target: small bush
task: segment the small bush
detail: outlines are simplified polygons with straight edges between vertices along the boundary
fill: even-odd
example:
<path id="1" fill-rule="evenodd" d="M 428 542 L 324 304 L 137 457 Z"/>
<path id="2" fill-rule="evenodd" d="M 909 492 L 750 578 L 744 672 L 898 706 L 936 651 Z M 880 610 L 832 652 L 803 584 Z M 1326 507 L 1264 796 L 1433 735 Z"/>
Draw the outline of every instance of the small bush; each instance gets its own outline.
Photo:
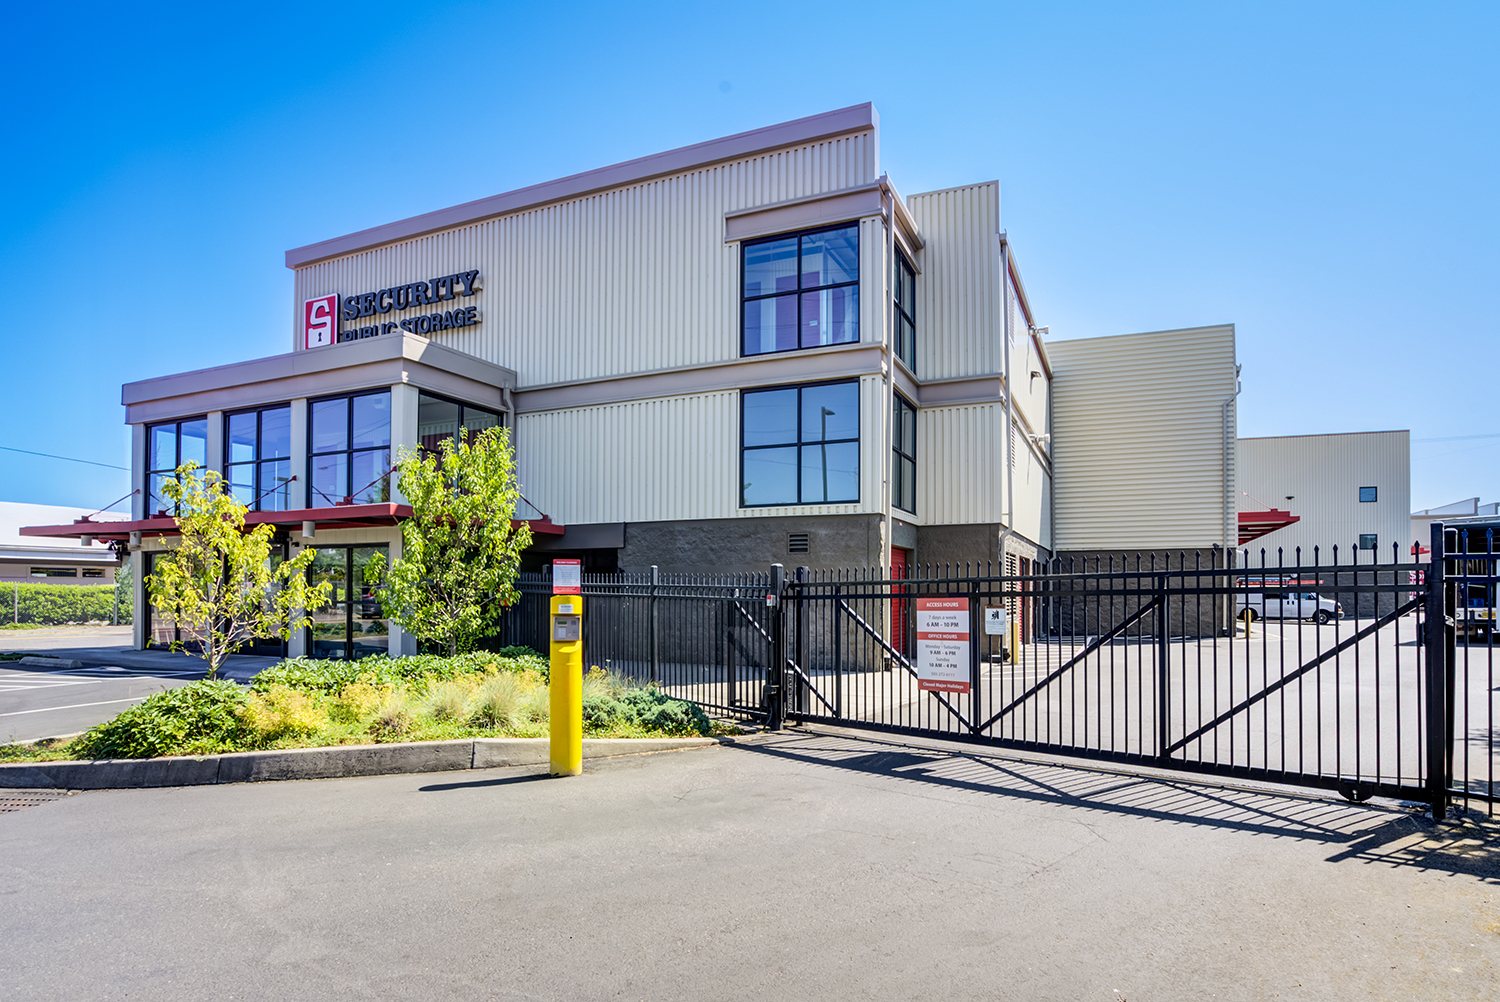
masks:
<path id="1" fill-rule="evenodd" d="M 0 607 L 0 613 L 5 619 L 26 624 L 54 625 L 111 622 L 114 614 L 114 601 L 116 589 L 114 585 L 56 585 L 36 583 L 18 583 L 7 589 L 6 600 Z M 131 610 L 127 604 L 120 607 L 121 623 L 129 623 Z"/>
<path id="2" fill-rule="evenodd" d="M 521 647 L 526 653 L 515 657 L 486 652 L 463 654 L 452 658 L 436 655 L 419 655 L 395 658 L 385 655 L 375 655 L 354 661 L 301 658 L 289 659 L 258 674 L 252 682 L 252 688 L 262 690 L 274 685 L 283 685 L 302 690 L 336 695 L 349 686 L 361 682 L 378 687 L 404 687 L 422 695 L 433 684 L 467 675 L 514 673 L 539 670 L 538 663 L 545 665 L 545 660 Z"/>
<path id="3" fill-rule="evenodd" d="M 398 740 L 410 731 L 416 716 L 411 698 L 404 692 L 397 690 L 387 694 L 376 709 L 374 721 L 370 725 L 370 731 L 377 741 L 385 741 Z"/>
<path id="4" fill-rule="evenodd" d="M 426 699 L 426 710 L 433 719 L 440 722 L 462 721 L 467 719 L 471 693 L 470 688 L 457 681 L 450 680 L 438 684 L 431 689 Z"/>
<path id="5" fill-rule="evenodd" d="M 468 722 L 473 726 L 495 729 L 510 728 L 526 721 L 529 716 L 526 704 L 526 694 L 518 676 L 507 673 L 486 678 L 473 698 Z"/>
<path id="6" fill-rule="evenodd" d="M 283 737 L 309 735 L 323 728 L 329 721 L 328 713 L 318 705 L 310 694 L 281 685 L 275 685 L 264 691 L 254 692 L 247 698 L 242 717 L 249 728 L 255 731 L 263 741 L 273 741 Z"/>
<path id="7" fill-rule="evenodd" d="M 640 726 L 674 736 L 708 736 L 712 729 L 711 723 L 701 708 L 696 704 L 669 697 L 659 689 L 653 686 L 626 690 L 619 699 L 623 704 L 631 707 Z"/>
<path id="8" fill-rule="evenodd" d="M 245 735 L 246 726 L 241 717 L 249 699 L 246 691 L 234 682 L 202 680 L 156 694 L 112 719 L 91 729 L 73 741 L 68 750 L 78 758 L 145 758 L 178 754 L 207 754 L 234 750 Z"/>
<path id="9" fill-rule="evenodd" d="M 365 682 L 356 682 L 345 687 L 338 695 L 331 697 L 328 703 L 328 712 L 331 720 L 341 724 L 354 724 L 372 716 L 380 706 L 388 694 L 388 690 L 377 687 Z"/>

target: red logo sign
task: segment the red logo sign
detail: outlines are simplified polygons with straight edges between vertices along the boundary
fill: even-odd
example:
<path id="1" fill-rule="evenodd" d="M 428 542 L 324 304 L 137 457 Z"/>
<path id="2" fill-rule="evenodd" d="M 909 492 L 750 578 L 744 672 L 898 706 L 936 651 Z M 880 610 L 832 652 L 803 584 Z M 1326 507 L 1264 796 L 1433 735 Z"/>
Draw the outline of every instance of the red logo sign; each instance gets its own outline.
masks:
<path id="1" fill-rule="evenodd" d="M 334 295 L 305 300 L 303 313 L 304 327 L 304 346 L 308 349 L 334 344 L 337 336 L 337 313 L 338 297 Z"/>

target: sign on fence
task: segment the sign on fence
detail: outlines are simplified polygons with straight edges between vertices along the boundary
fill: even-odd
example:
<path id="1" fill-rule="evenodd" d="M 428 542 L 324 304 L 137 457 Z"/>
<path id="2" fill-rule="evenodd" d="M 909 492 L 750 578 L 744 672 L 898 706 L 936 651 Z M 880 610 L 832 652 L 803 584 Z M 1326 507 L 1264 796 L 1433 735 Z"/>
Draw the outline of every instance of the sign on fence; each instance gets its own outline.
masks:
<path id="1" fill-rule="evenodd" d="M 984 609 L 984 633 L 988 636 L 1007 636 L 1009 632 L 1007 609 L 1001 606 L 991 606 Z"/>
<path id="2" fill-rule="evenodd" d="M 966 693 L 970 692 L 970 606 L 968 597 L 937 596 L 915 598 L 918 685 L 921 690 L 941 692 Z"/>
<path id="3" fill-rule="evenodd" d="M 554 594 L 581 594 L 581 561 L 577 559 L 555 559 L 552 568 Z"/>

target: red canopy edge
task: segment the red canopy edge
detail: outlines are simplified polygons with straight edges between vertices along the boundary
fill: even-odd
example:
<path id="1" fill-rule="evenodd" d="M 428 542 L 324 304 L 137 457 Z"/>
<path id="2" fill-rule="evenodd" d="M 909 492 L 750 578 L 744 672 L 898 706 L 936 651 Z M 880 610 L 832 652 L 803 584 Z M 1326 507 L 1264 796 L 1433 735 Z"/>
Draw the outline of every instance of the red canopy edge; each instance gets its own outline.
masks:
<path id="1" fill-rule="evenodd" d="M 1296 522 L 1300 521 L 1300 517 L 1283 510 L 1268 509 L 1238 512 L 1238 543 L 1242 546 Z"/>
<path id="2" fill-rule="evenodd" d="M 391 503 L 375 503 L 280 511 L 247 512 L 246 524 L 251 526 L 263 524 L 300 527 L 304 522 L 313 522 L 318 529 L 332 529 L 392 525 L 412 515 L 411 506 Z M 169 516 L 159 516 L 140 520 L 95 522 L 85 518 L 69 524 L 20 527 L 21 536 L 60 538 L 77 538 L 89 536 L 102 541 L 125 540 L 134 532 L 157 536 L 174 535 L 178 532 L 176 520 Z M 534 534 L 562 535 L 565 528 L 545 516 L 525 521 Z M 522 520 L 512 520 L 512 528 L 524 524 Z"/>

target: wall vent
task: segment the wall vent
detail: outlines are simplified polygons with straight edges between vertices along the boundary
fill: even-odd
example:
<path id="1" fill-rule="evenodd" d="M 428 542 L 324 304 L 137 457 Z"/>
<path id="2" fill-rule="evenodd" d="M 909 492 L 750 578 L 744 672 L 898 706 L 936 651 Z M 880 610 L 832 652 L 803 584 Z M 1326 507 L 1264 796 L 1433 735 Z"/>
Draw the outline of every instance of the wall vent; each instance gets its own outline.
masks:
<path id="1" fill-rule="evenodd" d="M 806 554 L 810 552 L 810 542 L 809 533 L 803 532 L 788 533 L 788 539 L 787 552 L 790 554 Z"/>

